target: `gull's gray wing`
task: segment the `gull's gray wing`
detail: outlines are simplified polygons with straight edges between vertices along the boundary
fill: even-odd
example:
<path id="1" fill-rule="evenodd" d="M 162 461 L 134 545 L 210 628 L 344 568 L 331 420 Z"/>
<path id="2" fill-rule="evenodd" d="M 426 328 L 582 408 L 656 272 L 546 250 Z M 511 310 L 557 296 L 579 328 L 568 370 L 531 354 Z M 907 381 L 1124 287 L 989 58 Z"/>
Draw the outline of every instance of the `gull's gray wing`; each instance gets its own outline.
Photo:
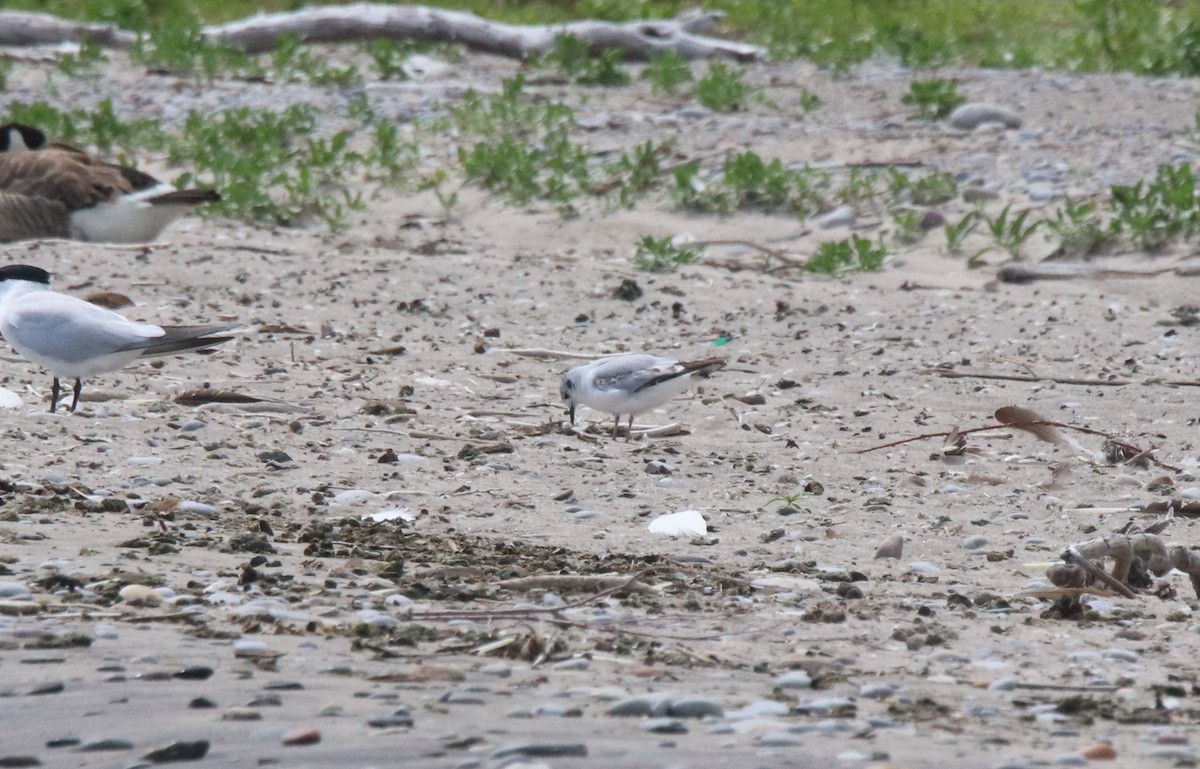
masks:
<path id="1" fill-rule="evenodd" d="M 647 354 L 628 354 L 600 360 L 595 362 L 589 376 L 594 387 L 599 390 L 621 390 L 631 393 L 636 392 L 658 380 L 676 364 L 674 360 Z"/>

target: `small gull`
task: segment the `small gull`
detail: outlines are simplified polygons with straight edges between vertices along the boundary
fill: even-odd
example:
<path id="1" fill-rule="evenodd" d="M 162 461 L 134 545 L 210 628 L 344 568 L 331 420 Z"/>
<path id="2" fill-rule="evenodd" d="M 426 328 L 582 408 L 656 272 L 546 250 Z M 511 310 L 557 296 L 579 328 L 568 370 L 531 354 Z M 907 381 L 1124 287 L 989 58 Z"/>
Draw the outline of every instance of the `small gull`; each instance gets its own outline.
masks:
<path id="1" fill-rule="evenodd" d="M 568 407 L 571 423 L 575 423 L 575 412 L 578 405 L 584 405 L 613 414 L 615 418 L 613 436 L 617 436 L 621 414 L 628 415 L 628 434 L 631 433 L 634 416 L 658 407 L 690 387 L 696 377 L 706 377 L 725 366 L 725 359 L 717 357 L 683 362 L 647 354 L 623 354 L 597 360 L 570 370 L 563 377 L 560 388 L 561 397 Z"/>

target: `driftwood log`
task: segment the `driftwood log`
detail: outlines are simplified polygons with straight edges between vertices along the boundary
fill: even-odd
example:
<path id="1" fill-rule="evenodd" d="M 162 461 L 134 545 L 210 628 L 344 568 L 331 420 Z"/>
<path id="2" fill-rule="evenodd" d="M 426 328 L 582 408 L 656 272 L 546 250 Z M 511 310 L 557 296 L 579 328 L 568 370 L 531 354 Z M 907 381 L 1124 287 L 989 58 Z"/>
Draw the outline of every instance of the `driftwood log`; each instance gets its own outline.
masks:
<path id="1" fill-rule="evenodd" d="M 461 44 L 473 50 L 520 59 L 552 51 L 557 35 L 572 35 L 586 42 L 593 54 L 618 49 L 627 60 L 646 60 L 670 49 L 689 59 L 727 58 L 745 62 L 765 58 L 764 48 L 702 35 L 724 16 L 718 12 L 693 12 L 671 20 L 650 20 L 618 23 L 588 20 L 558 24 L 518 25 L 495 22 L 470 13 L 415 5 L 389 5 L 370 2 L 337 6 L 319 6 L 288 13 L 261 14 L 246 19 L 202 28 L 206 37 L 253 54 L 273 50 L 281 37 L 288 36 L 312 43 L 336 43 L 380 38 Z M 0 46 L 48 45 L 85 40 L 104 47 L 125 48 L 137 40 L 135 34 L 111 25 L 74 22 L 43 13 L 0 11 Z"/>

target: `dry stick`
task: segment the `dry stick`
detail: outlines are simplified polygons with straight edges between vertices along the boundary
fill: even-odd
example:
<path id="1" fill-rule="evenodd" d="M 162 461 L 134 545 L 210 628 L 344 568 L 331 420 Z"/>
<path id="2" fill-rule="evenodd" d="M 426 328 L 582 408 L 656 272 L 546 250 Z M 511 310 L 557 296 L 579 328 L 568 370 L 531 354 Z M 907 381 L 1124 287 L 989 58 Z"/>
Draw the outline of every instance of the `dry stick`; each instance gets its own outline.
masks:
<path id="1" fill-rule="evenodd" d="M 935 373 L 944 378 L 960 379 L 967 378 L 1025 382 L 1052 382 L 1060 384 L 1077 385 L 1120 386 L 1135 384 L 1133 380 L 1110 380 L 1063 377 L 1046 377 L 1026 375 L 960 372 L 949 370 L 935 369 L 926 373 Z"/>
<path id="2" fill-rule="evenodd" d="M 526 357 L 531 357 L 541 359 L 579 359 L 588 360 L 603 357 L 616 355 L 620 353 L 595 354 L 579 353 L 564 351 L 553 350 L 545 348 L 490 348 L 489 353 L 506 353 Z"/>
<path id="3" fill-rule="evenodd" d="M 1051 382 L 1061 384 L 1091 386 L 1124 386 L 1136 384 L 1146 385 L 1155 384 L 1178 387 L 1200 387 L 1200 380 L 1170 380 L 1150 379 L 1143 381 L 1116 379 L 1105 380 L 1099 379 L 1060 377 L 1044 377 L 1029 375 L 1017 375 L 986 373 L 973 373 L 939 369 L 931 369 L 925 373 L 934 373 L 944 378 L 958 379 L 973 378 L 1006 381 L 1033 382 Z"/>
<path id="4" fill-rule="evenodd" d="M 990 425 L 967 429 L 923 434 L 856 451 L 855 454 L 864 454 L 913 442 L 934 438 L 943 438 L 953 434 L 966 435 L 974 433 L 1005 428 L 1019 429 L 1031 426 L 1048 426 L 1071 430 L 1105 438 L 1117 446 L 1136 455 L 1122 464 L 1127 464 L 1131 461 L 1145 458 L 1155 465 L 1179 473 L 1180 468 L 1168 464 L 1147 455 L 1150 450 L 1145 450 L 1121 440 L 1106 432 L 1094 429 L 1051 420 L 1032 421 Z"/>
<path id="5" fill-rule="evenodd" d="M 1105 584 L 1125 597 L 1133 599 L 1138 596 L 1127 586 L 1094 564 L 1080 552 L 1075 545 L 1070 545 L 1061 557 L 1066 562 L 1079 566 L 1089 573 L 1093 578 Z"/>
<path id="6" fill-rule="evenodd" d="M 704 248 L 710 246 L 741 246 L 755 250 L 777 259 L 789 267 L 803 268 L 807 262 L 786 256 L 782 250 L 768 247 L 751 241 L 736 239 L 718 239 L 714 240 L 697 241 L 681 244 L 686 247 Z"/>

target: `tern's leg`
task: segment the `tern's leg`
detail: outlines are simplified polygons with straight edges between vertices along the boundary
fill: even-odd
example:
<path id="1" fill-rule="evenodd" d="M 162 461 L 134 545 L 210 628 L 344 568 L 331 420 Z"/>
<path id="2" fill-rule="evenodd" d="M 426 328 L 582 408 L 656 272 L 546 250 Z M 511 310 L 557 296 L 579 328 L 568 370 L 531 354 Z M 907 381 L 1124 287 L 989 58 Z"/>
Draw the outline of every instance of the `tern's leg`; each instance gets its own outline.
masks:
<path id="1" fill-rule="evenodd" d="M 80 378 L 76 378 L 75 381 L 73 391 L 74 395 L 70 410 L 72 413 L 75 412 L 79 401 L 82 387 Z"/>
<path id="2" fill-rule="evenodd" d="M 50 402 L 50 413 L 54 413 L 55 411 L 60 392 L 60 381 L 56 376 L 53 380 L 51 397 Z"/>
<path id="3" fill-rule="evenodd" d="M 632 426 L 634 418 L 634 414 L 630 414 L 628 418 L 627 431 L 627 442 L 631 442 L 632 438 Z"/>
<path id="4" fill-rule="evenodd" d="M 612 434 L 612 438 L 615 439 L 618 437 L 619 431 L 619 427 L 620 419 L 619 414 L 615 416 L 614 426 Z"/>

